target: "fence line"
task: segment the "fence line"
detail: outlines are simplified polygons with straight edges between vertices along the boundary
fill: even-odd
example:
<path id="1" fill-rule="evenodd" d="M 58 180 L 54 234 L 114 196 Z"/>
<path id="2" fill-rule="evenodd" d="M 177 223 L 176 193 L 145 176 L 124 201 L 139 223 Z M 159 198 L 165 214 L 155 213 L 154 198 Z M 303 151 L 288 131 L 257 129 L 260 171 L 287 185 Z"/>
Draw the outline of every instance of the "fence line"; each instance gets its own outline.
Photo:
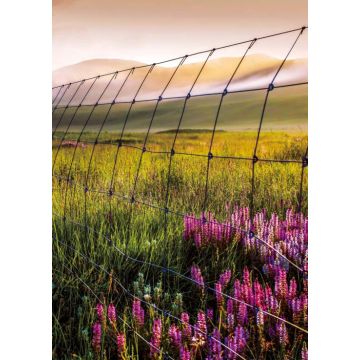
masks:
<path id="1" fill-rule="evenodd" d="M 291 30 L 207 50 L 151 64 L 116 71 L 53 87 L 53 115 L 56 110 L 62 111 L 53 131 L 53 140 L 60 140 L 56 147 L 52 168 L 53 178 L 65 182 L 63 215 L 53 214 L 63 219 L 66 233 L 67 231 L 66 222 L 83 227 L 87 237 L 90 230 L 106 239 L 126 260 L 156 268 L 167 274 L 170 274 L 199 285 L 195 280 L 174 270 L 167 264 L 164 256 L 162 265 L 134 258 L 127 254 L 133 223 L 133 210 L 135 204 L 158 210 L 164 217 L 164 241 L 168 242 L 168 218 L 170 214 L 183 218 L 186 217 L 198 220 L 198 218 L 169 208 L 170 194 L 170 184 L 172 177 L 173 160 L 175 156 L 200 157 L 207 159 L 205 178 L 204 197 L 202 204 L 202 223 L 218 224 L 205 216 L 209 199 L 209 176 L 212 162 L 217 159 L 227 159 L 251 161 L 250 230 L 225 223 L 221 225 L 253 238 L 294 268 L 306 276 L 306 271 L 265 240 L 257 236 L 252 222 L 255 209 L 254 203 L 256 194 L 255 183 L 256 165 L 261 162 L 269 163 L 298 164 L 301 168 L 297 198 L 297 211 L 301 213 L 303 200 L 305 169 L 308 165 L 308 148 L 300 159 L 290 159 L 262 158 L 258 156 L 258 146 L 270 94 L 274 89 L 307 85 L 307 81 L 282 85 L 273 84 L 284 66 L 289 56 L 307 27 L 302 27 Z M 218 126 L 218 120 L 223 104 L 224 97 L 229 94 L 250 92 L 253 91 L 266 91 L 256 134 L 256 140 L 251 157 L 213 154 L 213 145 Z M 261 40 L 290 33 L 298 33 L 294 41 L 279 65 L 268 86 L 254 89 L 228 90 L 229 86 L 237 73 L 252 46 Z M 216 111 L 207 155 L 202 154 L 177 151 L 176 145 L 189 100 L 194 97 L 221 95 Z M 88 192 L 97 193 L 108 196 L 109 215 L 113 212 L 111 199 L 115 198 L 130 204 L 130 214 L 126 224 L 125 252 L 118 248 L 111 238 L 90 227 L 88 221 Z M 222 91 L 211 93 L 191 94 L 210 58 L 216 51 L 242 44 L 248 44 Z M 152 154 L 163 154 L 169 156 L 165 182 L 165 198 L 162 204 L 153 204 L 146 200 L 137 198 L 137 186 L 145 152 Z M 159 105 L 164 100 L 183 100 L 170 151 L 156 151 L 148 147 L 148 140 Z M 90 188 L 89 182 L 95 149 L 98 144 L 115 145 L 116 149 L 112 164 L 111 177 L 105 190 Z M 156 102 L 145 131 L 145 137 L 141 146 L 124 143 L 124 136 L 135 103 Z M 186 95 L 163 97 L 165 92 L 179 69 L 189 57 L 201 54 L 207 54 Z M 121 195 L 115 187 L 115 178 L 121 164 L 121 148 L 131 148 L 141 151 L 132 184 L 128 195 Z M 179 61 L 158 97 L 151 99 L 136 99 L 152 70 L 162 64 L 177 60 Z M 82 106 L 91 108 L 75 140 L 69 167 L 65 176 L 56 175 L 56 164 L 59 153 Z M 110 140 L 101 140 L 101 136 L 115 104 L 129 104 L 120 133 L 120 137 L 114 141 Z M 71 179 L 76 155 L 80 143 L 91 144 L 90 158 L 87 163 L 84 184 L 79 184 Z M 84 192 L 84 223 L 77 222 L 70 218 L 75 203 L 69 200 L 69 190 L 71 184 Z M 117 100 L 134 71 L 142 68 L 147 70 L 136 90 L 132 101 L 121 101 Z M 97 108 L 102 105 L 111 105 L 100 120 L 94 141 L 83 140 L 82 137 Z M 98 79 L 111 75 L 104 88 L 93 104 L 85 104 L 85 101 Z M 111 102 L 102 102 L 103 96 L 119 73 L 127 73 Z M 135 298 L 159 311 L 166 316 L 182 321 L 167 311 L 136 297 L 122 283 L 115 279 L 126 295 Z M 242 301 L 206 285 L 206 290 L 244 304 L 258 311 L 257 307 Z M 77 106 L 71 105 L 72 101 L 79 92 L 85 82 L 93 80 Z M 67 126 L 60 136 L 56 135 L 69 109 L 75 109 Z M 264 314 L 283 322 L 305 333 L 308 331 L 269 312 L 262 310 Z M 109 275 L 107 271 L 67 243 L 57 239 L 57 241 L 71 248 L 97 267 Z M 71 95 L 65 106 L 59 105 L 73 84 L 77 85 L 75 92 Z M 242 359 L 243 357 L 215 338 L 211 338 Z"/>

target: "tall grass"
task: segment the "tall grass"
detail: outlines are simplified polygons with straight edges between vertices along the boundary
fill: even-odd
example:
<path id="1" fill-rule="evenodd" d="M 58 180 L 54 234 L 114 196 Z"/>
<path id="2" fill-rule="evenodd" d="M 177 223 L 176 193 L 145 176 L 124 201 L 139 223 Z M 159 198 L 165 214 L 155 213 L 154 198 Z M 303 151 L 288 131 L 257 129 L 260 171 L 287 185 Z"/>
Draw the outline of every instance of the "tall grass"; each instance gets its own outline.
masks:
<path id="1" fill-rule="evenodd" d="M 196 317 L 197 309 L 204 308 L 213 300 L 196 295 L 196 289 L 180 278 L 150 266 L 130 261 L 118 251 L 123 251 L 131 257 L 169 267 L 181 273 L 190 275 L 190 267 L 195 263 L 205 272 L 207 281 L 215 281 L 224 270 L 231 269 L 234 278 L 241 278 L 245 265 L 251 269 L 251 276 L 264 284 L 268 281 L 256 256 L 245 254 L 235 241 L 225 248 L 198 248 L 183 239 L 183 213 L 199 216 L 203 208 L 205 192 L 205 177 L 211 132 L 181 131 L 177 140 L 170 175 L 168 207 L 178 214 L 170 212 L 165 219 L 164 212 L 156 207 L 165 207 L 170 155 L 157 153 L 171 150 L 174 132 L 150 133 L 146 153 L 132 147 L 121 147 L 115 169 L 113 196 L 108 195 L 116 151 L 118 136 L 111 133 L 103 133 L 94 151 L 87 184 L 86 179 L 95 133 L 84 133 L 76 150 L 69 184 L 66 180 L 69 170 L 69 165 L 75 149 L 72 143 L 60 148 L 54 169 L 53 186 L 53 356 L 60 359 L 75 358 L 89 359 L 98 357 L 91 342 L 91 327 L 96 321 L 95 306 L 99 298 L 106 304 L 113 303 L 131 323 L 131 300 L 119 286 L 119 282 L 135 294 L 134 282 L 141 272 L 152 291 L 161 284 L 163 295 L 160 305 L 170 310 L 176 303 L 176 297 L 181 293 L 183 310 Z M 220 156 L 252 158 L 256 137 L 256 132 L 220 132 L 215 135 L 210 166 L 207 210 L 213 212 L 219 221 L 224 221 L 235 206 L 249 207 L 251 202 L 252 161 L 244 159 L 216 158 Z M 259 211 L 265 208 L 269 214 L 275 212 L 283 219 L 287 208 L 297 209 L 302 167 L 300 163 L 271 163 L 259 161 L 256 165 L 255 176 L 254 210 Z M 263 132 L 260 137 L 257 156 L 261 159 L 301 160 L 306 148 L 307 139 L 305 133 Z M 291 339 L 298 339 L 286 350 L 275 344 L 266 348 L 253 345 L 243 353 L 246 358 L 282 359 L 286 356 L 299 357 L 303 344 L 297 333 L 291 333 Z M 127 336 L 127 358 L 142 359 L 150 353 L 148 346 L 128 330 L 125 325 L 120 325 Z M 124 139 L 124 144 L 142 147 L 145 133 L 127 133 Z M 302 213 L 307 213 L 307 177 L 304 173 Z M 115 358 L 113 345 L 105 345 L 101 357 Z M 150 341 L 153 321 L 142 334 Z M 142 160 L 136 189 L 134 181 L 141 155 Z M 302 280 L 294 269 L 290 269 L 288 277 L 296 276 L 300 284 Z M 136 202 L 132 204 L 127 200 L 135 189 Z M 66 141 L 76 140 L 78 134 L 69 133 Z M 54 140 L 53 153 L 57 152 L 59 141 Z M 170 325 L 169 320 L 162 318 L 166 329 Z M 180 155 L 185 152 L 204 156 Z M 154 313 L 149 313 L 151 320 L 158 316 Z M 89 188 L 85 194 L 85 184 Z M 90 261 L 80 255 L 85 254 Z M 86 223 L 89 229 L 82 227 Z"/>

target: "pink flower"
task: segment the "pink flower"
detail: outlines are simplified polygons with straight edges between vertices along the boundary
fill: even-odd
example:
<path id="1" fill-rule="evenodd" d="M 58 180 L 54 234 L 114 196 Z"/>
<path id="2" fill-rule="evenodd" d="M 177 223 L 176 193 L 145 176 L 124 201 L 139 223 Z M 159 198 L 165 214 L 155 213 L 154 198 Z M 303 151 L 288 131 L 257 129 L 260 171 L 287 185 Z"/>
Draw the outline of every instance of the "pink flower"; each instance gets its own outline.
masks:
<path id="1" fill-rule="evenodd" d="M 177 328 L 178 327 L 174 324 L 173 323 L 170 327 L 168 332 L 171 344 L 175 346 L 175 347 L 179 347 L 181 343 L 181 330 Z"/>
<path id="2" fill-rule="evenodd" d="M 212 355 L 212 359 L 215 360 L 221 360 L 222 358 L 222 349 L 220 333 L 218 329 L 216 327 L 213 332 L 212 337 L 209 342 L 210 342 L 210 347 Z"/>
<path id="3" fill-rule="evenodd" d="M 279 339 L 279 343 L 284 346 L 288 343 L 288 335 L 286 327 L 284 323 L 282 322 L 279 324 L 277 324 L 277 331 Z"/>
<path id="4" fill-rule="evenodd" d="M 247 305 L 243 303 L 239 303 L 238 305 L 237 320 L 239 324 L 244 325 L 247 321 Z"/>
<path id="5" fill-rule="evenodd" d="M 190 340 L 192 335 L 192 331 L 191 327 L 189 323 L 189 316 L 187 313 L 183 312 L 181 315 L 182 329 L 182 337 L 187 340 Z"/>
<path id="6" fill-rule="evenodd" d="M 94 324 L 92 330 L 93 335 L 92 340 L 92 345 L 95 351 L 95 352 L 99 353 L 101 349 L 101 337 L 102 331 L 101 324 L 98 322 Z"/>
<path id="7" fill-rule="evenodd" d="M 115 306 L 111 303 L 108 307 L 108 312 L 107 310 L 109 320 L 111 323 L 111 324 L 115 325 L 116 323 L 116 311 Z"/>
<path id="8" fill-rule="evenodd" d="M 181 345 L 180 350 L 180 360 L 191 360 L 190 351 L 185 347 Z"/>
<path id="9" fill-rule="evenodd" d="M 96 311 L 99 322 L 102 322 L 103 320 L 104 307 L 103 306 L 101 303 L 98 303 L 96 306 Z"/>
<path id="10" fill-rule="evenodd" d="M 125 335 L 124 333 L 119 333 L 117 336 L 116 340 L 118 355 L 120 355 L 124 352 L 126 344 L 126 340 Z"/>
<path id="11" fill-rule="evenodd" d="M 193 265 L 191 268 L 191 277 L 197 284 L 200 288 L 204 288 L 204 283 L 203 276 L 202 276 L 200 268 L 196 265 Z"/>
<path id="12" fill-rule="evenodd" d="M 160 318 L 157 319 L 154 319 L 152 331 L 151 345 L 150 352 L 151 357 L 154 358 L 155 354 L 157 354 L 161 345 L 162 324 L 162 323 Z"/>
<path id="13" fill-rule="evenodd" d="M 205 338 L 207 333 L 207 327 L 205 314 L 203 311 L 199 311 L 197 315 L 197 321 L 195 327 L 195 337 L 200 338 Z"/>
<path id="14" fill-rule="evenodd" d="M 221 283 L 217 282 L 216 284 L 215 282 L 215 290 L 217 303 L 219 308 L 222 306 L 223 302 L 223 300 L 222 287 Z"/>
<path id="15" fill-rule="evenodd" d="M 208 310 L 207 308 L 206 315 L 208 319 L 208 320 L 213 321 L 214 316 L 214 312 L 212 308 L 209 308 Z"/>
<path id="16" fill-rule="evenodd" d="M 262 310 L 263 309 L 259 309 L 257 312 L 256 317 L 256 321 L 258 326 L 260 327 L 264 326 L 264 314 Z"/>
<path id="17" fill-rule="evenodd" d="M 231 278 L 232 273 L 231 270 L 226 270 L 225 272 L 220 275 L 219 279 L 219 283 L 225 288 L 229 282 Z"/>
<path id="18" fill-rule="evenodd" d="M 288 293 L 288 297 L 290 300 L 292 299 L 296 296 L 297 290 L 297 284 L 295 278 L 292 278 L 290 281 L 289 289 Z"/>
<path id="19" fill-rule="evenodd" d="M 141 303 L 139 299 L 134 299 L 132 306 L 132 312 L 136 325 L 142 327 L 144 324 L 144 311 L 141 306 Z"/>

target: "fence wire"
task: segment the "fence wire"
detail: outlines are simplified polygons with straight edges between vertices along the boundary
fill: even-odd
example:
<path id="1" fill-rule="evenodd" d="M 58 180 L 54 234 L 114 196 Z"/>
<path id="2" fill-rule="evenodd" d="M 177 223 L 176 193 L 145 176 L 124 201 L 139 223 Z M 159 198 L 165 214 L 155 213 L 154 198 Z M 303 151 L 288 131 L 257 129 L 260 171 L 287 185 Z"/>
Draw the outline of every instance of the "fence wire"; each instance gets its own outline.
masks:
<path id="1" fill-rule="evenodd" d="M 184 156 L 188 158 L 206 158 L 205 178 L 201 208 L 202 214 L 207 214 L 209 199 L 209 178 L 214 161 L 218 159 L 227 159 L 245 161 L 251 163 L 250 196 L 250 221 L 252 222 L 255 209 L 256 185 L 256 170 L 259 163 L 280 163 L 286 166 L 292 164 L 300 168 L 299 184 L 297 195 L 297 211 L 301 212 L 304 200 L 304 186 L 305 170 L 308 165 L 308 148 L 300 160 L 262 157 L 258 153 L 259 141 L 271 93 L 277 89 L 306 85 L 307 81 L 280 85 L 274 83 L 307 26 L 207 50 L 147 65 L 143 65 L 96 76 L 53 87 L 53 118 L 55 112 L 59 112 L 59 118 L 53 125 L 54 154 L 53 159 L 53 179 L 60 184 L 65 184 L 63 214 L 53 214 L 63 219 L 65 230 L 67 221 L 84 227 L 86 234 L 90 231 L 100 233 L 89 225 L 88 212 L 88 199 L 89 193 L 99 194 L 107 198 L 108 214 L 110 229 L 113 225 L 111 220 L 113 212 L 112 199 L 117 198 L 131 207 L 124 231 L 125 252 L 116 247 L 109 236 L 104 236 L 127 260 L 152 266 L 168 274 L 193 282 L 191 278 L 175 271 L 166 262 L 165 256 L 162 264 L 157 264 L 130 257 L 127 252 L 133 225 L 133 210 L 135 205 L 156 210 L 164 217 L 164 239 L 168 241 L 169 214 L 181 218 L 192 216 L 170 207 L 170 190 L 174 161 L 177 156 Z M 213 153 L 214 139 L 217 133 L 219 116 L 226 96 L 236 93 L 247 93 L 253 91 L 266 91 L 261 110 L 252 156 L 234 156 Z M 278 66 L 268 86 L 236 90 L 228 89 L 247 56 L 250 49 L 262 40 L 292 33 L 298 34 Z M 220 98 L 216 110 L 207 154 L 203 154 L 177 150 L 177 145 L 183 122 L 191 98 L 204 97 L 218 94 Z M 229 77 L 223 90 L 219 92 L 205 92 L 198 94 L 191 94 L 209 61 L 217 51 L 242 44 L 247 45 Z M 137 189 L 145 153 L 166 155 L 168 159 L 165 181 L 165 195 L 162 204 L 156 204 L 138 196 Z M 155 151 L 148 146 L 149 138 L 160 104 L 168 99 L 182 101 L 180 115 L 177 121 L 170 151 Z M 115 153 L 111 164 L 111 176 L 104 189 L 90 187 L 90 180 L 95 151 L 98 144 L 115 146 Z M 206 55 L 186 95 L 182 96 L 164 96 L 179 70 L 189 58 L 201 54 Z M 125 133 L 136 103 L 156 102 L 150 115 L 148 125 L 144 130 L 145 135 L 141 145 L 131 144 L 125 141 Z M 122 149 L 130 148 L 139 151 L 138 161 L 134 164 L 135 171 L 134 180 L 128 194 L 121 194 L 115 186 L 115 180 L 119 167 L 123 166 L 121 155 Z M 137 98 L 153 71 L 161 65 L 177 61 L 169 79 L 156 97 L 145 99 Z M 56 166 L 60 152 L 66 144 L 72 125 L 81 119 L 81 112 L 86 107 L 90 112 L 84 117 L 82 125 L 78 126 L 77 135 L 71 144 L 73 149 L 68 169 L 65 173 L 56 173 Z M 115 140 L 100 140 L 114 107 L 119 104 L 128 105 L 119 138 Z M 252 225 L 249 230 L 228 224 L 224 224 L 265 245 L 271 251 L 300 273 L 306 273 L 302 266 L 289 259 L 279 250 L 256 234 Z M 85 182 L 81 184 L 74 179 L 78 169 L 73 165 L 81 144 L 91 144 L 90 156 L 86 165 Z M 76 222 L 71 216 L 75 201 L 69 203 L 71 186 L 79 189 L 83 192 L 84 206 L 83 223 Z M 88 125 L 94 119 L 94 113 L 100 106 L 109 106 L 101 118 L 93 141 L 82 139 Z M 144 68 L 145 73 L 137 87 L 132 100 L 120 100 L 124 89 L 133 79 L 133 73 Z M 121 73 L 126 74 L 111 101 L 103 99 L 105 93 Z M 85 103 L 91 91 L 102 81 L 106 84 L 96 96 L 91 104 Z M 308 331 L 270 313 L 266 313 L 306 333 Z M 119 283 L 127 295 L 133 296 L 123 285 Z M 78 95 L 80 102 L 76 105 L 71 104 Z M 203 223 L 213 223 L 203 215 Z M 56 135 L 61 127 L 65 129 L 60 136 Z M 65 117 L 69 117 L 68 125 L 64 125 Z M 171 316 L 171 314 L 161 309 L 156 309 Z M 208 286 L 209 291 L 217 292 Z M 84 95 L 79 96 L 82 90 Z M 229 297 L 226 293 L 221 295 Z"/>

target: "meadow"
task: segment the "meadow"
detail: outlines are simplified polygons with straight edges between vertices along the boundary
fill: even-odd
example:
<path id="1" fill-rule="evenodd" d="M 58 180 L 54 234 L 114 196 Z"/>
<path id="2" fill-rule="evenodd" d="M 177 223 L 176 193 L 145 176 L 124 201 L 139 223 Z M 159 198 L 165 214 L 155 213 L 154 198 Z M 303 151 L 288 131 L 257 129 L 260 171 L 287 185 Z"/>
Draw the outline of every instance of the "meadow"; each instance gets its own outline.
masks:
<path id="1" fill-rule="evenodd" d="M 73 128 L 66 134 L 64 142 L 60 144 L 64 129 L 59 129 L 53 140 L 53 154 L 56 161 L 53 170 L 53 358 L 65 359 L 303 359 L 307 357 L 307 168 L 304 168 L 301 207 L 299 201 L 303 157 L 307 147 L 307 134 L 297 126 L 277 131 L 263 130 L 260 135 L 254 174 L 254 192 L 252 196 L 252 159 L 257 133 L 252 129 L 232 131 L 221 130 L 215 133 L 211 161 L 208 156 L 211 133 L 208 129 L 200 130 L 188 127 L 181 129 L 173 146 L 175 131 L 158 128 L 150 133 L 143 151 L 146 133 L 132 128 L 125 133 L 119 147 L 119 133 L 105 127 L 99 137 L 90 125 L 81 135 Z M 205 187 L 208 162 L 209 166 L 208 187 Z M 259 238 L 272 246 L 267 247 Z"/>

